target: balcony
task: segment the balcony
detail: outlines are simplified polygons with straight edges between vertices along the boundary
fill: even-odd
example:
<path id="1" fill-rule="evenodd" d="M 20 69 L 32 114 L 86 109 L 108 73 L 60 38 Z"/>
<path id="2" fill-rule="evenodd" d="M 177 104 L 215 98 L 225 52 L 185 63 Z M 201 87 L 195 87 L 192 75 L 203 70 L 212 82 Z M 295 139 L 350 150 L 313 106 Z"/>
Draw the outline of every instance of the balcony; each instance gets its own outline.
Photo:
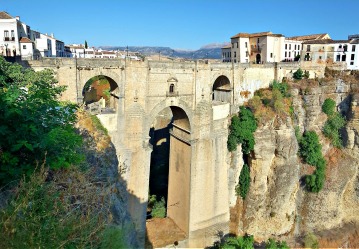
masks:
<path id="1" fill-rule="evenodd" d="M 256 53 L 261 53 L 261 48 L 260 47 L 255 45 L 251 45 L 251 52 Z"/>
<path id="2" fill-rule="evenodd" d="M 4 37 L 4 41 L 15 41 L 15 37 Z"/>

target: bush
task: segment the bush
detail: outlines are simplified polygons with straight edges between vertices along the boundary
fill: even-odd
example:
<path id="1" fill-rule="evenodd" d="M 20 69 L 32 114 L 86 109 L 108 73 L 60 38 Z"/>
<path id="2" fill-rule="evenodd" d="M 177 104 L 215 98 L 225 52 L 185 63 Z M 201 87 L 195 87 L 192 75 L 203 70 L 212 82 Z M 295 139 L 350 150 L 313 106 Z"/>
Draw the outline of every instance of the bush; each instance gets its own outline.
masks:
<path id="1" fill-rule="evenodd" d="M 308 73 L 310 72 L 305 70 L 304 73 L 303 77 L 306 79 L 309 79 L 310 74 Z"/>
<path id="2" fill-rule="evenodd" d="M 277 90 L 280 91 L 280 92 L 284 98 L 289 96 L 290 95 L 288 91 L 289 89 L 288 83 L 284 82 L 281 83 L 275 80 L 271 83 L 270 87 L 272 91 L 273 90 Z"/>
<path id="3" fill-rule="evenodd" d="M 250 184 L 250 170 L 248 165 L 246 164 L 244 164 L 239 177 L 239 182 L 237 186 L 236 187 L 236 193 L 244 199 L 245 199 L 249 190 Z"/>
<path id="4" fill-rule="evenodd" d="M 166 217 L 166 211 L 165 200 L 163 196 L 160 201 L 156 201 L 153 206 L 151 214 L 153 218 L 162 218 Z"/>
<path id="5" fill-rule="evenodd" d="M 300 68 L 295 72 L 293 74 L 293 78 L 299 80 L 303 78 L 303 72 Z"/>
<path id="6" fill-rule="evenodd" d="M 250 236 L 247 235 L 245 236 L 231 237 L 227 238 L 225 242 L 220 248 L 227 249 L 253 249 L 254 247 L 254 239 L 252 235 Z"/>
<path id="7" fill-rule="evenodd" d="M 306 131 L 303 135 L 302 139 L 300 141 L 300 154 L 306 163 L 315 166 L 318 164 L 319 160 L 323 158 L 321 151 L 322 148 L 319 142 L 319 139 L 317 134 L 313 131 Z"/>
<path id="8" fill-rule="evenodd" d="M 299 141 L 300 149 L 300 154 L 305 162 L 316 167 L 315 172 L 311 175 L 307 175 L 305 178 L 306 187 L 308 191 L 313 192 L 319 192 L 323 188 L 325 179 L 325 174 L 326 162 L 322 155 L 321 150 L 322 148 L 319 142 L 318 135 L 313 131 L 307 131 Z"/>
<path id="9" fill-rule="evenodd" d="M 305 237 L 304 240 L 304 244 L 305 248 L 307 248 L 318 249 L 319 247 L 318 240 L 316 236 L 312 233 L 308 233 Z"/>
<path id="10" fill-rule="evenodd" d="M 323 134 L 330 139 L 333 145 L 334 146 L 338 148 L 342 148 L 343 145 L 339 131 L 345 124 L 346 123 L 343 117 L 335 110 L 336 106 L 336 105 L 335 101 L 329 98 L 324 101 L 324 102 L 322 106 L 322 111 L 326 114 L 327 114 L 328 118 L 326 122 L 323 127 Z"/>
<path id="11" fill-rule="evenodd" d="M 325 99 L 325 100 L 322 105 L 322 111 L 329 116 L 333 115 L 335 111 L 336 106 L 336 102 L 333 100 L 329 98 Z"/>
<path id="12" fill-rule="evenodd" d="M 268 249 L 289 249 L 289 247 L 285 241 L 277 241 L 277 243 L 274 239 L 270 238 L 267 242 L 265 248 Z"/>
<path id="13" fill-rule="evenodd" d="M 238 144 L 242 144 L 242 152 L 245 154 L 249 154 L 251 150 L 253 150 L 255 142 L 253 134 L 257 127 L 257 124 L 253 114 L 249 108 L 240 107 L 240 111 L 239 116 L 232 117 L 231 122 L 228 140 L 227 141 L 227 147 L 229 151 L 233 151 L 237 148 L 234 142 L 235 140 Z"/>

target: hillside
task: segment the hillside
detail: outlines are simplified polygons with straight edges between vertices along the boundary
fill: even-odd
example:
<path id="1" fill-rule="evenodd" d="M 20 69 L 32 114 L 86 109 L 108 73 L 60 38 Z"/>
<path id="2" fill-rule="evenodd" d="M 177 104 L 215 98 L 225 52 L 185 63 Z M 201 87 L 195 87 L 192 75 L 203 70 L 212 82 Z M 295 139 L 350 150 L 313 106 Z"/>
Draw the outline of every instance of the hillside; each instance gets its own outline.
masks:
<path id="1" fill-rule="evenodd" d="M 168 47 L 162 47 L 140 46 L 101 46 L 100 49 L 113 50 L 117 50 L 124 51 L 127 49 L 132 52 L 139 52 L 146 56 L 158 54 L 159 56 L 159 53 L 164 56 L 175 57 L 190 59 L 221 59 L 221 48 L 229 43 L 214 43 L 210 44 L 204 46 L 197 50 L 185 50 L 175 49 Z"/>

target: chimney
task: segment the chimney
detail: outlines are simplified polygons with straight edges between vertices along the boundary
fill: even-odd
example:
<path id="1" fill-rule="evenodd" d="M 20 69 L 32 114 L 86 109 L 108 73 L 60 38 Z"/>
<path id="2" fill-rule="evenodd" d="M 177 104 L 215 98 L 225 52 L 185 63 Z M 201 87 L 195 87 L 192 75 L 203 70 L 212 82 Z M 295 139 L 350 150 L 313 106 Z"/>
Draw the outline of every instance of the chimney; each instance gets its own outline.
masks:
<path id="1" fill-rule="evenodd" d="M 16 16 L 16 18 L 15 16 L 16 20 L 20 21 L 20 16 Z"/>
<path id="2" fill-rule="evenodd" d="M 52 33 L 51 32 L 51 37 L 54 38 L 54 34 Z"/>

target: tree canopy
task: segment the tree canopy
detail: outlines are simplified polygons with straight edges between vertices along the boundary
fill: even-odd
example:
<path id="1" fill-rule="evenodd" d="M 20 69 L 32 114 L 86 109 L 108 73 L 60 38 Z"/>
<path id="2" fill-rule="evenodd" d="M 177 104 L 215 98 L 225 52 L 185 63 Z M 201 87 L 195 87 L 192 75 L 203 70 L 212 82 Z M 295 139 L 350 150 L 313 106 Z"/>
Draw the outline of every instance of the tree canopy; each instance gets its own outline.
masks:
<path id="1" fill-rule="evenodd" d="M 44 162 L 51 168 L 62 168 L 81 161 L 83 157 L 75 151 L 81 143 L 81 137 L 76 134 L 74 126 L 76 119 L 76 105 L 59 101 L 58 98 L 65 89 L 63 86 L 58 86 L 51 70 L 44 70 L 37 73 L 31 69 L 25 69 L 18 64 L 7 62 L 0 56 L 0 185 L 19 178 L 24 174 L 29 175 L 33 172 L 37 164 Z"/>

